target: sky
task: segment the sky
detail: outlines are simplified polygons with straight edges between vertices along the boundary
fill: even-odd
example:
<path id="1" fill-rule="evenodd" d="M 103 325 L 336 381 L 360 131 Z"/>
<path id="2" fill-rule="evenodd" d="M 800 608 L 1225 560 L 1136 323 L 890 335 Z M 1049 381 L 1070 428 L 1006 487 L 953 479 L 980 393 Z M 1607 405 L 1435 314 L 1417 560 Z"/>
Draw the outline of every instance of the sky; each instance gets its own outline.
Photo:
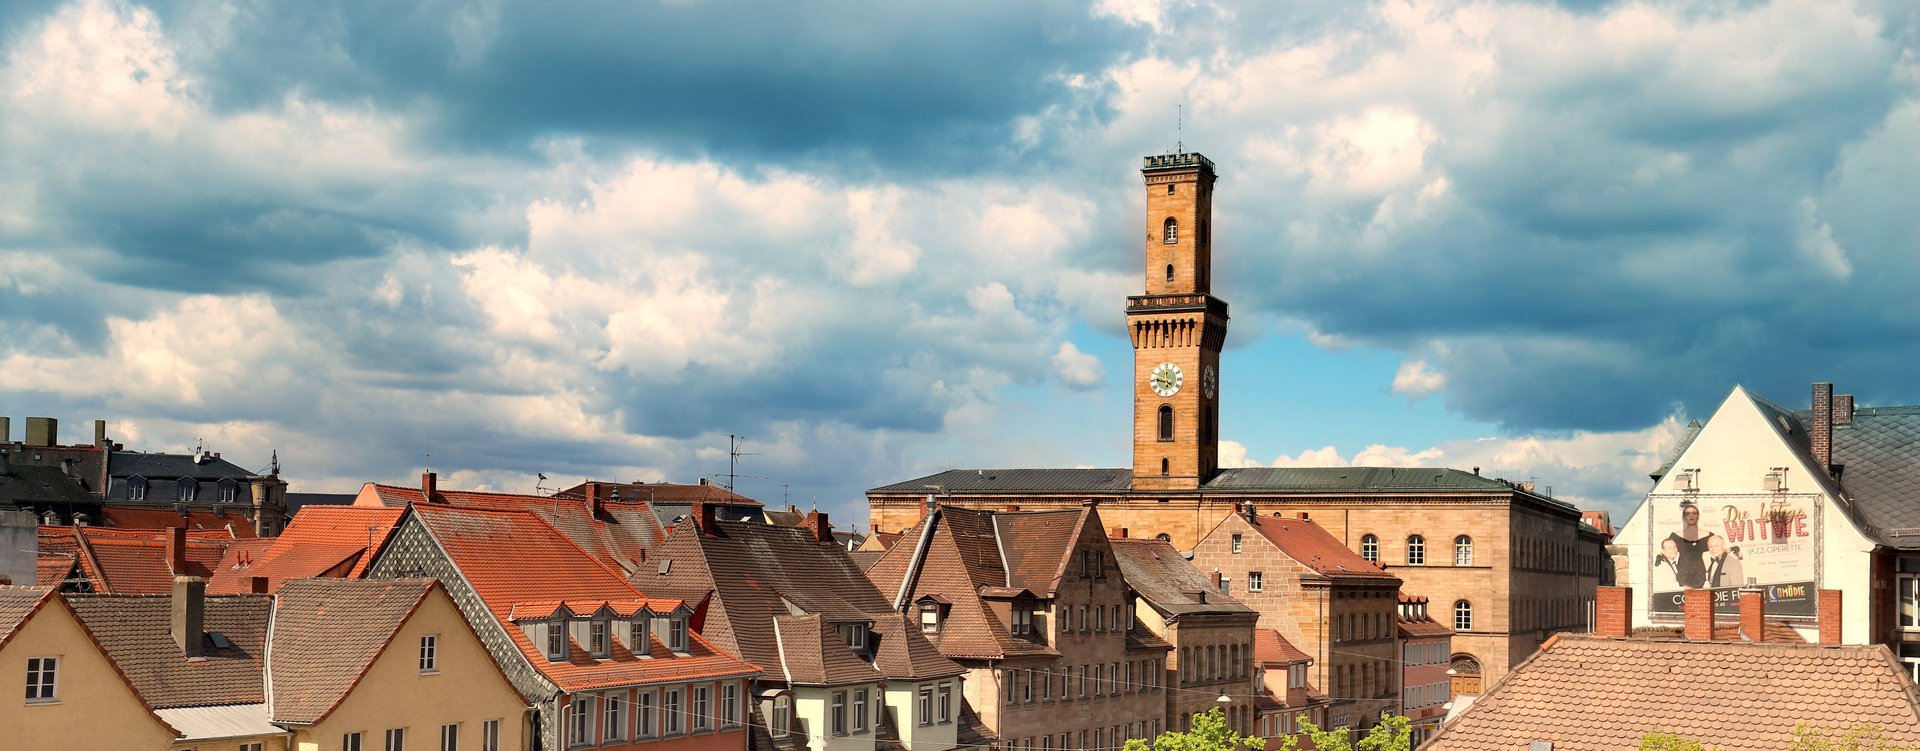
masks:
<path id="1" fill-rule="evenodd" d="M 1211 2 L 1172 0 L 754 3 L 708 0 L 604 2 L 0 2 L 0 414 L 59 417 L 66 441 L 89 439 L 94 418 L 131 449 L 212 450 L 259 470 L 276 450 L 294 491 L 350 492 L 366 481 L 413 483 L 430 466 L 445 486 L 527 492 L 593 479 L 691 482 L 728 473 L 729 435 L 743 436 L 736 488 L 769 504 L 792 503 L 863 524 L 863 490 L 954 467 L 1130 466 L 1131 383 L 1123 297 L 1143 292 L 1141 156 L 1186 148 L 1216 161 L 1215 292 L 1233 307 L 1221 376 L 1223 460 L 1234 465 L 1475 466 L 1622 519 L 1692 419 L 1705 420 L 1736 383 L 1789 407 L 1805 407 L 1811 381 L 1828 380 L 1866 405 L 1920 404 L 1920 205 L 1920 7 L 1906 1 L 1578 2 Z"/>

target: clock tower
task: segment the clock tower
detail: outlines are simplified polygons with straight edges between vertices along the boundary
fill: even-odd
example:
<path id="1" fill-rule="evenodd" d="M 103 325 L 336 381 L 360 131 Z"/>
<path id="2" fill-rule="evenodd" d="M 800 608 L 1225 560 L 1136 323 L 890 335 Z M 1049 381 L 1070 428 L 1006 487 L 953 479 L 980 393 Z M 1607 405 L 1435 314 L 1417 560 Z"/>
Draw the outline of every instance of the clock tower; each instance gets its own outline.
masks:
<path id="1" fill-rule="evenodd" d="M 1228 323 L 1227 304 L 1211 295 L 1211 198 L 1216 175 L 1212 161 L 1198 153 L 1184 152 L 1146 157 L 1142 171 L 1147 195 L 1145 231 L 1145 294 L 1127 298 L 1128 327 L 1135 354 L 1134 490 L 1192 490 L 1211 478 L 1218 468 L 1219 362 Z"/>

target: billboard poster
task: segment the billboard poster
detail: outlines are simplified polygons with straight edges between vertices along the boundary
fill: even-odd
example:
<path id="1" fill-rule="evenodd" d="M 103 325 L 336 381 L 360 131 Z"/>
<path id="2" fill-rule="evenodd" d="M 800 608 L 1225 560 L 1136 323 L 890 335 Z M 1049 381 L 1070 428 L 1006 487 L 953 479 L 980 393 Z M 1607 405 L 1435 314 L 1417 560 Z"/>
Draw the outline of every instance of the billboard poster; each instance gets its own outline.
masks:
<path id="1" fill-rule="evenodd" d="M 1763 592 L 1768 616 L 1815 616 L 1820 495 L 1814 494 L 1765 494 L 1741 495 L 1684 494 L 1651 496 L 1650 555 L 1651 613 L 1680 614 L 1685 590 L 1706 589 L 1715 593 L 1716 611 L 1737 608 L 1738 590 L 1751 583 Z"/>

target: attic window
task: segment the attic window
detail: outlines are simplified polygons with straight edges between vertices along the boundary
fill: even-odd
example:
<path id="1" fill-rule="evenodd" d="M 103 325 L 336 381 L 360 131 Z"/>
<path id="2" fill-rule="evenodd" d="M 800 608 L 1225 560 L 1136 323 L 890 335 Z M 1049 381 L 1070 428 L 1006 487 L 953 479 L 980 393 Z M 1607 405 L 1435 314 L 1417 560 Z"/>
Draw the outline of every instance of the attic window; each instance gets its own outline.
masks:
<path id="1" fill-rule="evenodd" d="M 1012 635 L 1029 635 L 1032 631 L 1032 612 L 1030 607 L 1015 602 L 1012 612 L 1012 623 L 1009 630 Z"/>
<path id="2" fill-rule="evenodd" d="M 217 498 L 220 503 L 229 503 L 234 502 L 237 498 L 238 483 L 230 478 L 223 478 L 217 482 Z"/>
<path id="3" fill-rule="evenodd" d="M 670 572 L 672 561 L 671 559 L 662 559 L 659 564 L 658 569 L 658 575 L 666 575 Z"/>
<path id="4" fill-rule="evenodd" d="M 224 633 L 216 631 L 205 632 L 205 636 L 208 644 L 213 648 L 225 650 L 234 648 L 232 641 Z"/>
<path id="5" fill-rule="evenodd" d="M 645 656 L 650 654 L 651 640 L 650 634 L 651 628 L 651 617 L 644 613 L 637 614 L 630 623 L 630 649 L 635 655 Z"/>
<path id="6" fill-rule="evenodd" d="M 688 625 L 686 617 L 676 616 L 669 618 L 667 646 L 676 653 L 684 653 L 688 651 Z"/>
<path id="7" fill-rule="evenodd" d="M 610 624 L 607 619 L 595 618 L 589 622 L 589 638 L 590 652 L 594 657 L 603 659 L 610 656 Z"/>
<path id="8" fill-rule="evenodd" d="M 938 633 L 940 626 L 938 604 L 929 602 L 920 605 L 920 624 L 922 633 Z"/>
<path id="9" fill-rule="evenodd" d="M 868 637 L 868 629 L 865 624 L 856 623 L 852 624 L 843 624 L 837 627 L 841 636 L 850 649 L 861 652 L 867 649 Z"/>
<path id="10" fill-rule="evenodd" d="M 135 476 L 127 479 L 128 493 L 128 499 L 137 501 L 144 500 L 147 494 L 149 483 L 146 477 L 139 476 Z"/>
<path id="11" fill-rule="evenodd" d="M 554 618 L 547 623 L 546 654 L 550 661 L 562 661 L 567 657 L 568 647 L 567 620 L 563 618 Z"/>
<path id="12" fill-rule="evenodd" d="M 191 478 L 182 478 L 177 481 L 177 501 L 190 502 L 194 501 L 197 495 L 198 481 Z"/>

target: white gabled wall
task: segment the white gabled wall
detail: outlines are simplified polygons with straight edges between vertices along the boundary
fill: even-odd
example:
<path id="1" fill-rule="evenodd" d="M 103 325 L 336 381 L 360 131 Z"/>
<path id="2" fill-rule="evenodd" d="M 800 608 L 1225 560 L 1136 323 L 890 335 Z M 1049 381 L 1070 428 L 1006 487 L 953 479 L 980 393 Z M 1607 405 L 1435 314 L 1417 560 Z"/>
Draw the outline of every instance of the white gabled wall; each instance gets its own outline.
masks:
<path id="1" fill-rule="evenodd" d="M 1652 496 L 1680 493 L 1673 484 L 1683 469 L 1699 469 L 1699 496 L 1704 500 L 1719 494 L 1755 494 L 1764 492 L 1764 476 L 1775 467 L 1788 467 L 1787 483 L 1790 493 L 1819 493 L 1822 505 L 1818 542 L 1821 567 L 1819 587 L 1844 590 L 1843 637 L 1847 643 L 1867 643 L 1869 628 L 1870 555 L 1874 546 L 1814 473 L 1819 471 L 1782 439 L 1779 430 L 1742 387 L 1735 387 L 1668 472 L 1652 489 L 1614 538 L 1615 544 L 1625 548 L 1628 559 L 1626 580 L 1634 590 L 1634 625 L 1652 625 L 1649 598 L 1651 594 L 1649 529 Z M 1798 624 L 1795 629 L 1810 642 L 1817 641 L 1817 628 L 1810 624 Z"/>

